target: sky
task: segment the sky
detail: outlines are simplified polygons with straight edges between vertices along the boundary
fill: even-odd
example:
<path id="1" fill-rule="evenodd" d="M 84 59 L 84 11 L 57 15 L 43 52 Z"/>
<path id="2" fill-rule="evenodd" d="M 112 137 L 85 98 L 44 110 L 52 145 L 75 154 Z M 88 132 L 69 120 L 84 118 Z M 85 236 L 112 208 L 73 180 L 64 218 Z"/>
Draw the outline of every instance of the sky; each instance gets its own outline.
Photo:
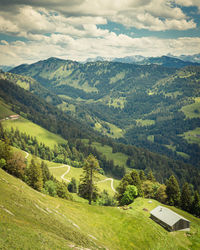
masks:
<path id="1" fill-rule="evenodd" d="M 0 65 L 18 65 L 24 63 L 31 63 L 51 57 L 81 61 L 99 56 L 107 58 L 122 57 L 140 55 L 149 57 L 167 55 L 171 54 L 176 56 L 183 55 L 190 55 L 200 53 L 200 0 L 89 0 L 4 0 L 0 0 Z"/>

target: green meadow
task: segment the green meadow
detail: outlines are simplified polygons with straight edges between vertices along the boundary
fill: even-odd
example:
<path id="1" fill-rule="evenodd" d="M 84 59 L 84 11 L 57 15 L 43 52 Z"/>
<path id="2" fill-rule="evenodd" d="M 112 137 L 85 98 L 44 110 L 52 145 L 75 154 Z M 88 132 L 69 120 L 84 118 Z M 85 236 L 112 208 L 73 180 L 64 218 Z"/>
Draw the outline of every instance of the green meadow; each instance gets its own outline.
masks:
<path id="1" fill-rule="evenodd" d="M 191 119 L 192 118 L 199 118 L 200 116 L 200 97 L 198 97 L 194 98 L 194 100 L 195 102 L 192 104 L 187 105 L 182 107 L 181 110 L 182 111 L 183 111 L 186 117 Z"/>
<path id="2" fill-rule="evenodd" d="M 40 193 L 32 189 L 18 179 L 9 175 L 0 168 L 0 245 L 0 249 L 92 249 L 111 249 L 115 250 L 142 249 L 199 249 L 200 245 L 200 219 L 196 218 L 189 214 L 178 209 L 171 208 L 191 221 L 191 232 L 169 232 L 149 218 L 149 212 L 161 203 L 154 200 L 150 204 L 148 199 L 138 198 L 130 205 L 133 209 L 125 210 L 115 207 L 103 207 L 92 205 L 91 206 L 86 203 L 69 201 L 51 197 Z M 146 207 L 146 211 L 142 210 Z"/>
<path id="3" fill-rule="evenodd" d="M 128 158 L 128 156 L 122 153 L 116 152 L 118 153 L 112 153 L 112 148 L 110 146 L 106 145 L 102 146 L 101 144 L 97 142 L 93 142 L 92 145 L 93 147 L 97 147 L 95 148 L 104 155 L 105 155 L 108 160 L 113 160 L 115 164 L 116 165 L 123 166 L 127 167 L 126 162 Z"/>
<path id="4" fill-rule="evenodd" d="M 60 163 L 51 162 L 32 155 L 30 154 L 28 154 L 27 161 L 28 164 L 30 164 L 32 158 L 34 158 L 37 162 L 41 163 L 43 161 L 46 163 L 51 173 L 57 180 L 62 181 L 64 180 L 60 177 L 67 172 L 68 168 L 69 167 L 65 165 Z M 112 190 L 111 185 L 111 180 L 105 181 L 108 177 L 100 174 L 98 176 L 97 185 L 99 192 L 103 192 L 101 191 L 105 190 L 112 196 L 114 196 L 115 192 Z M 82 168 L 77 168 L 70 166 L 70 170 L 64 177 L 67 181 L 65 182 L 71 181 L 72 176 L 74 178 L 79 182 L 80 178 L 83 173 Z M 20 152 L 25 158 L 27 155 L 27 153 L 24 151 L 20 149 L 13 147 L 12 146 L 12 151 L 15 152 Z M 119 180 L 113 179 L 113 185 L 115 189 L 119 184 Z M 83 199 L 82 199 L 76 195 L 74 195 L 74 199 L 83 201 Z"/>
<path id="5" fill-rule="evenodd" d="M 200 128 L 196 128 L 196 129 L 185 132 L 182 136 L 189 142 L 187 143 L 196 143 L 200 145 Z"/>
<path id="6" fill-rule="evenodd" d="M 10 110 L 10 107 L 0 100 L 0 119 L 4 119 L 9 116 L 15 114 L 15 113 Z"/>
<path id="7" fill-rule="evenodd" d="M 97 182 L 97 186 L 100 192 L 101 192 L 104 190 L 106 190 L 109 194 L 113 196 L 115 194 L 113 190 L 111 188 L 111 182 L 110 180 L 106 181 L 102 181 L 108 178 L 107 177 L 100 174 L 96 177 L 98 178 Z M 66 173 L 68 169 L 68 167 L 67 166 L 63 167 L 60 167 L 65 165 L 58 164 L 58 163 L 50 165 L 47 162 L 47 164 L 49 167 L 50 172 L 59 180 L 62 181 L 62 180 L 61 176 Z M 70 167 L 70 171 L 65 175 L 64 176 L 64 178 L 70 181 L 73 176 L 79 183 L 79 181 L 82 174 L 83 176 L 83 172 L 82 168 L 80 168 Z M 114 184 L 114 188 L 118 187 L 119 181 L 114 179 L 113 186 Z"/>
<path id="8" fill-rule="evenodd" d="M 5 129 L 9 129 L 9 130 L 13 127 L 14 129 L 18 129 L 20 132 L 24 132 L 28 134 L 33 137 L 36 137 L 38 141 L 38 142 L 43 143 L 51 148 L 54 148 L 54 145 L 61 143 L 66 143 L 66 140 L 65 140 L 61 137 L 58 135 L 56 135 L 41 127 L 21 117 L 17 120 L 7 120 L 2 122 L 3 125 Z"/>

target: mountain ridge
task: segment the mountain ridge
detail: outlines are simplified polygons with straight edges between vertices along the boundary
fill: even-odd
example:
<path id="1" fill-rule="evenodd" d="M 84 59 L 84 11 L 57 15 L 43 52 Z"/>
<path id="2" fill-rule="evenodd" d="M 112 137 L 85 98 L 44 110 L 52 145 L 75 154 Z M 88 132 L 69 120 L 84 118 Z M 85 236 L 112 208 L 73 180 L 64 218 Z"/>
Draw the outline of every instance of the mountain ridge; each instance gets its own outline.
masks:
<path id="1" fill-rule="evenodd" d="M 146 65 L 126 64 L 118 62 L 90 62 L 83 64 L 76 62 L 52 58 L 27 66 L 26 70 L 22 67 L 15 68 L 10 72 L 32 76 L 47 89 L 61 98 L 63 103 L 58 106 L 64 111 L 85 121 L 96 130 L 102 133 L 117 139 L 122 142 L 129 143 L 142 147 L 145 147 L 152 151 L 157 152 L 186 161 L 192 160 L 192 164 L 199 165 L 200 161 L 198 155 L 200 151 L 199 146 L 195 150 L 191 150 L 194 146 L 188 143 L 188 131 L 198 129 L 199 115 L 200 110 L 199 101 L 200 94 L 199 85 L 200 77 L 199 70 L 200 66 L 188 66 L 180 69 L 165 67 L 161 65 L 152 64 Z M 190 117 L 186 117 L 189 108 L 194 116 Z M 167 127 L 171 128 L 170 136 L 165 131 Z M 196 143 L 194 136 L 190 138 Z M 176 123 L 176 128 L 172 125 Z"/>
<path id="2" fill-rule="evenodd" d="M 73 146 L 76 145 L 77 149 L 87 155 L 87 151 L 93 154 L 98 158 L 103 169 L 109 173 L 117 177 L 122 177 L 124 173 L 124 165 L 115 165 L 113 159 L 114 158 L 106 158 L 106 154 L 104 154 L 104 150 L 108 150 L 108 145 L 111 152 L 109 155 L 115 157 L 115 153 L 119 152 L 125 154 L 125 164 L 129 164 L 129 168 L 135 168 L 144 170 L 148 172 L 150 168 L 152 169 L 157 179 L 162 182 L 166 180 L 172 173 L 176 175 L 182 185 L 185 180 L 193 183 L 196 189 L 200 187 L 199 182 L 200 178 L 198 178 L 200 173 L 196 167 L 181 162 L 175 161 L 164 156 L 152 153 L 145 149 L 136 148 L 135 146 L 130 146 L 117 143 L 106 137 L 103 137 L 91 130 L 86 126 L 66 115 L 62 112 L 37 98 L 27 91 L 5 80 L 0 80 L 0 96 L 4 99 L 6 103 L 11 105 L 13 111 L 24 116 L 42 126 L 52 132 L 59 134 L 69 141 Z M 107 146 L 107 149 L 103 149 L 103 152 L 98 146 L 91 144 L 95 141 Z M 82 140 L 86 138 L 89 140 L 87 144 Z"/>

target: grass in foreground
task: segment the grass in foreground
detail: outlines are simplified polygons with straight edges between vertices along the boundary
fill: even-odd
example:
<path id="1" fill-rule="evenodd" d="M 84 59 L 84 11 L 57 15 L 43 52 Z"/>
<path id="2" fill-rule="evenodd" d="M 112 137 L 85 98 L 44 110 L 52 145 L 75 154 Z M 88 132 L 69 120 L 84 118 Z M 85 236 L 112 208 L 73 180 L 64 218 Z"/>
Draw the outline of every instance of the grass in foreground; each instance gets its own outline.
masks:
<path id="1" fill-rule="evenodd" d="M 191 232 L 168 232 L 149 218 L 149 213 L 142 209 L 146 207 L 149 211 L 158 205 L 159 203 L 153 200 L 151 204 L 145 199 L 139 198 L 131 205 L 132 209 L 125 211 L 116 207 L 108 207 L 90 206 L 87 204 L 62 200 L 63 199 L 53 198 L 35 191 L 19 180 L 0 170 L 0 232 L 0 249 L 74 249 L 76 246 L 93 249 L 152 249 L 199 249 L 200 243 L 200 220 L 187 213 L 177 209 L 172 208 L 191 221 Z"/>

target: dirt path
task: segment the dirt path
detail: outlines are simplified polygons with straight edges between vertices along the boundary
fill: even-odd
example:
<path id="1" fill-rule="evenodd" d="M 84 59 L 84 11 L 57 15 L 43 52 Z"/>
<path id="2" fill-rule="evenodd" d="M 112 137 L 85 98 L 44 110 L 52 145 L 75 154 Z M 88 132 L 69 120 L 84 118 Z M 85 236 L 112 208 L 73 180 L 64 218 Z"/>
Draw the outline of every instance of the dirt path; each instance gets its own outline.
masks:
<path id="1" fill-rule="evenodd" d="M 71 168 L 69 165 L 63 165 L 61 166 L 57 167 L 53 167 L 49 168 L 52 169 L 63 168 L 68 167 L 67 171 L 63 174 L 61 175 L 61 179 L 65 181 L 70 182 L 70 180 L 66 179 L 65 176 L 66 175 L 68 174 Z M 105 179 L 101 181 L 97 182 L 98 183 L 104 182 L 107 181 L 111 181 L 111 189 L 112 189 L 114 193 L 118 193 L 117 192 L 114 187 L 113 182 L 114 184 L 114 180 L 112 178 L 109 178 Z"/>
<path id="2" fill-rule="evenodd" d="M 68 167 L 67 171 L 62 175 L 61 174 L 61 179 L 63 179 L 65 181 L 69 182 L 71 181 L 63 177 L 68 174 L 71 168 L 69 165 L 61 165 L 63 166 L 55 167 L 51 167 L 50 169 L 62 168 L 67 167 Z"/>
<path id="3" fill-rule="evenodd" d="M 25 151 L 24 151 L 26 154 L 25 159 L 27 159 L 29 155 L 29 153 Z"/>
<path id="4" fill-rule="evenodd" d="M 113 184 L 114 180 L 112 178 L 108 178 L 106 179 L 105 179 L 101 181 L 97 182 L 98 183 L 104 182 L 107 181 L 111 181 L 111 189 L 116 193 L 117 192 L 114 187 Z"/>

